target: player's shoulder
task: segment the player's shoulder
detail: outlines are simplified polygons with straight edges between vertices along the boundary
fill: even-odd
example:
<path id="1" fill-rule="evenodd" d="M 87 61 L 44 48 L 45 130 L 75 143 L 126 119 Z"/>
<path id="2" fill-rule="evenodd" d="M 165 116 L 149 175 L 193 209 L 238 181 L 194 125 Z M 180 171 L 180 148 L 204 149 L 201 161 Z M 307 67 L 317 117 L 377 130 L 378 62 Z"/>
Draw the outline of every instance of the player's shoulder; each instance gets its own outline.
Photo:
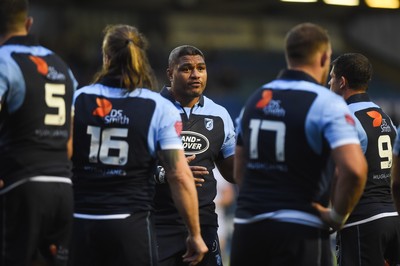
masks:
<path id="1" fill-rule="evenodd" d="M 97 94 L 99 90 L 98 85 L 100 84 L 91 84 L 82 87 L 76 90 L 74 94 L 74 98 L 78 98 L 80 96 L 84 94 Z"/>
<path id="2" fill-rule="evenodd" d="M 130 93 L 130 96 L 135 97 L 137 97 L 145 99 L 152 99 L 156 101 L 160 101 L 164 103 L 165 102 L 170 102 L 162 96 L 161 96 L 159 92 L 154 91 L 147 88 L 138 88 L 136 89 Z"/>
<path id="3" fill-rule="evenodd" d="M 308 86 L 304 87 L 304 90 L 312 92 L 316 94 L 316 103 L 319 103 L 326 106 L 327 104 L 331 105 L 332 104 L 337 104 L 345 106 L 347 106 L 347 105 L 344 100 L 343 97 L 333 92 L 326 87 L 315 83 L 309 82 Z"/>
<path id="4" fill-rule="evenodd" d="M 277 79 L 265 84 L 255 92 L 259 94 L 264 90 L 268 89 L 279 90 L 291 90 L 301 92 L 315 94 L 315 99 L 313 102 L 314 105 L 320 105 L 325 106 L 331 103 L 342 105 L 346 105 L 346 104 L 343 98 L 330 90 L 326 87 L 317 83 L 306 80 L 289 80 Z"/>
<path id="5" fill-rule="evenodd" d="M 228 115 L 229 117 L 229 114 L 226 108 L 223 106 L 215 102 L 215 101 L 204 95 L 203 96 L 204 105 L 203 106 L 205 110 L 209 112 L 210 115 L 226 116 Z"/>
<path id="6" fill-rule="evenodd" d="M 138 97 L 144 99 L 150 100 L 155 102 L 158 109 L 159 108 L 164 109 L 169 108 L 176 109 L 176 108 L 171 101 L 162 96 L 160 93 L 147 88 L 139 88 L 130 93 L 130 96 L 134 97 Z"/>

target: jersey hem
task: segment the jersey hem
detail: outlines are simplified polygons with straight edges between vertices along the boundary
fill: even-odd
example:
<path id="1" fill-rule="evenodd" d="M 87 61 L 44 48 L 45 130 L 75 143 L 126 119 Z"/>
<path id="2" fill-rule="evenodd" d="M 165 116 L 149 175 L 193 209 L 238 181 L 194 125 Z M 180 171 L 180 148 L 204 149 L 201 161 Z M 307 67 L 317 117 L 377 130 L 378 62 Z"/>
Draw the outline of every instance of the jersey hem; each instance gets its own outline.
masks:
<path id="1" fill-rule="evenodd" d="M 318 216 L 306 212 L 295 210 L 288 210 L 279 210 L 274 212 L 270 212 L 257 215 L 250 218 L 242 218 L 234 217 L 234 223 L 239 224 L 249 224 L 257 222 L 268 219 L 282 222 L 286 222 L 300 224 L 304 225 L 323 229 L 327 229 L 327 227 Z"/>
<path id="2" fill-rule="evenodd" d="M 382 213 L 372 216 L 368 218 L 364 219 L 354 222 L 346 224 L 343 226 L 343 230 L 345 228 L 354 226 L 367 223 L 372 221 L 387 217 L 399 216 L 397 212 L 389 212 L 387 213 Z"/>

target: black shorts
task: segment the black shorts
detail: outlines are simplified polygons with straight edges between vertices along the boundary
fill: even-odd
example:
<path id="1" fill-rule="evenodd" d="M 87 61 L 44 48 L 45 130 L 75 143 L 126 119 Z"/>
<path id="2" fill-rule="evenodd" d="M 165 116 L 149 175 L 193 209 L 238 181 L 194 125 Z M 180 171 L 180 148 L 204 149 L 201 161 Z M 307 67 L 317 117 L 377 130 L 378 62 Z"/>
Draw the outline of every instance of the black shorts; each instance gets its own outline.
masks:
<path id="1" fill-rule="evenodd" d="M 260 221 L 248 224 L 235 224 L 232 239 L 230 266 L 256 266 L 260 265 L 267 266 L 287 266 L 291 265 L 302 266 L 333 266 L 333 257 L 330 242 L 329 231 L 299 224 L 280 222 L 269 220 Z"/>
<path id="2" fill-rule="evenodd" d="M 98 266 L 123 265 L 135 265 L 146 266 L 157 265 L 158 260 L 153 218 L 151 211 L 143 211 L 135 213 L 124 219 L 116 219 L 98 220 L 75 218 L 74 223 L 70 259 L 70 265 L 81 266 L 89 266 L 94 265 Z"/>
<path id="3" fill-rule="evenodd" d="M 157 226 L 157 236 L 159 259 L 159 266 L 183 266 L 188 265 L 181 260 L 186 251 L 186 240 L 188 233 L 185 227 L 177 226 Z M 197 266 L 223 266 L 217 231 L 217 227 L 209 226 L 202 226 L 201 231 L 202 237 L 209 250 L 206 254 L 203 259 Z"/>
<path id="4" fill-rule="evenodd" d="M 20 265 L 31 265 L 31 262 L 39 258 L 44 259 L 51 265 L 66 265 L 68 258 L 68 249 L 72 227 L 73 215 L 73 194 L 71 184 L 54 182 L 26 182 L 12 189 L 4 194 L 0 195 L 0 206 L 1 210 L 0 214 L 1 236 L 0 244 L 1 256 L 0 265 L 11 265 L 15 266 Z M 57 252 L 52 255 L 50 247 L 52 245 L 57 248 Z"/>
<path id="5" fill-rule="evenodd" d="M 337 255 L 338 265 L 343 266 L 363 265 L 368 266 L 383 265 L 385 259 L 390 265 L 400 265 L 400 218 L 397 216 L 392 216 L 390 217 L 386 217 L 366 223 L 345 228 L 338 232 L 337 233 Z"/>

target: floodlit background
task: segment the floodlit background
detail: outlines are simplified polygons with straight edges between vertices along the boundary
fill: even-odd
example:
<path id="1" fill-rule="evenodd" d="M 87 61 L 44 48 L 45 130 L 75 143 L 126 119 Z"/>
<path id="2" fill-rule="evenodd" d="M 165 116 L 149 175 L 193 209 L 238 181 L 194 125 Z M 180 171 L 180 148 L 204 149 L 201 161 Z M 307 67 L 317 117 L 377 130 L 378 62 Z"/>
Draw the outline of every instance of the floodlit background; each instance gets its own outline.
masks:
<path id="1" fill-rule="evenodd" d="M 205 53 L 209 79 L 206 94 L 227 108 L 234 119 L 237 115 L 245 99 L 254 89 L 272 79 L 285 65 L 283 51 L 284 35 L 295 24 L 307 21 L 317 23 L 328 29 L 332 39 L 334 53 L 333 58 L 343 52 L 360 52 L 369 57 L 373 64 L 375 72 L 369 91 L 375 101 L 383 107 L 392 117 L 396 125 L 400 122 L 400 79 L 400 9 L 378 8 L 371 8 L 372 0 L 308 0 L 309 4 L 275 0 L 100 0 L 31 0 L 31 13 L 34 17 L 35 21 L 32 31 L 38 34 L 41 42 L 61 55 L 71 67 L 81 86 L 88 83 L 101 64 L 101 51 L 102 29 L 109 24 L 124 23 L 137 26 L 150 41 L 149 58 L 158 78 L 160 87 L 167 81 L 165 71 L 169 51 L 176 46 L 184 44 L 191 44 L 200 48 Z M 339 1 L 349 5 L 354 1 L 355 6 L 345 6 L 326 4 Z M 398 0 L 379 0 L 378 3 L 393 2 L 399 4 Z"/>
<path id="2" fill-rule="evenodd" d="M 101 65 L 101 52 L 102 30 L 108 24 L 126 23 L 138 27 L 150 41 L 149 58 L 158 78 L 160 89 L 167 80 L 165 73 L 169 51 L 178 45 L 190 44 L 202 49 L 205 54 L 208 71 L 208 84 L 205 94 L 227 108 L 234 120 L 236 118 L 246 98 L 258 87 L 274 78 L 285 65 L 283 50 L 284 36 L 289 29 L 300 22 L 312 22 L 317 23 L 328 29 L 332 40 L 334 58 L 344 52 L 360 52 L 370 58 L 375 71 L 369 92 L 372 97 L 393 119 L 397 126 L 400 121 L 400 18 L 399 0 L 308 0 L 309 4 L 275 0 L 31 0 L 31 13 L 34 17 L 35 21 L 32 31 L 39 36 L 40 41 L 63 57 L 71 67 L 81 86 L 88 84 Z M 234 199 L 231 204 L 225 207 L 226 220 L 222 222 L 227 230 L 226 236 L 227 248 L 224 252 L 225 265 L 230 265 L 226 261 L 229 255 L 229 239 L 232 228 L 232 217 L 234 206 Z M 394 4 L 394 8 L 373 8 L 378 4 Z M 340 2 L 348 6 L 331 5 Z M 227 193 L 220 190 L 219 195 Z"/>

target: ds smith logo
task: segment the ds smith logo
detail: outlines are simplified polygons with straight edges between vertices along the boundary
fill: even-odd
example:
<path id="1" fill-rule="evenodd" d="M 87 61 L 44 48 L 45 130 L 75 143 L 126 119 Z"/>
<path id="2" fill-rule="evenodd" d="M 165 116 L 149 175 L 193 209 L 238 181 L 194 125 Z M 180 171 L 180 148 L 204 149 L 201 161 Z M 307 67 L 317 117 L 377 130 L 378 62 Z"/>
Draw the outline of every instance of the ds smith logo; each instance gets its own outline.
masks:
<path id="1" fill-rule="evenodd" d="M 95 116 L 98 116 L 103 118 L 106 124 L 112 124 L 110 123 L 124 125 L 129 124 L 129 117 L 123 114 L 123 110 L 119 110 L 115 109 L 112 108 L 112 104 L 109 100 L 102 98 L 96 98 L 96 103 L 98 107 L 91 113 Z"/>
<path id="2" fill-rule="evenodd" d="M 269 115 L 280 117 L 284 117 L 286 112 L 286 110 L 282 107 L 281 106 L 281 101 L 279 100 L 273 100 L 273 92 L 270 90 L 265 90 L 264 92 L 263 90 L 262 98 L 257 102 L 256 107 L 256 108 L 261 109 L 263 110 L 264 114 Z"/>
<path id="3" fill-rule="evenodd" d="M 392 130 L 390 126 L 382 116 L 379 112 L 375 111 L 370 111 L 366 114 L 372 118 L 373 118 L 372 125 L 373 123 L 373 127 L 379 127 L 381 128 L 381 132 L 391 132 Z"/>
<path id="4" fill-rule="evenodd" d="M 49 66 L 46 61 L 42 58 L 37 56 L 29 56 L 30 60 L 36 65 L 37 71 L 37 72 L 51 80 L 56 80 L 63 81 L 66 79 L 64 74 L 57 71 L 53 66 Z"/>
<path id="5" fill-rule="evenodd" d="M 185 155 L 189 155 L 198 154 L 205 152 L 209 147 L 209 140 L 203 135 L 199 133 L 190 131 L 182 131 L 181 134 L 183 146 L 185 151 Z"/>

